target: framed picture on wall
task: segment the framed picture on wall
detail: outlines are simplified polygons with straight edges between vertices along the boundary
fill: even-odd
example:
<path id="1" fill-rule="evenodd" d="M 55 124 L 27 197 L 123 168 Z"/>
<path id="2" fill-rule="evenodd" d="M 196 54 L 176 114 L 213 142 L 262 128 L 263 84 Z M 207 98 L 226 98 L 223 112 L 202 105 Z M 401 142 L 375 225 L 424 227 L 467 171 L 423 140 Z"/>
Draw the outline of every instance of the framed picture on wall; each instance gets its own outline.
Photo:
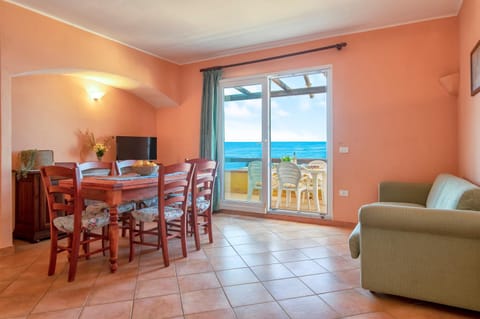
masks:
<path id="1" fill-rule="evenodd" d="M 471 96 L 473 96 L 479 92 L 480 92 L 480 40 L 479 40 L 471 52 Z"/>

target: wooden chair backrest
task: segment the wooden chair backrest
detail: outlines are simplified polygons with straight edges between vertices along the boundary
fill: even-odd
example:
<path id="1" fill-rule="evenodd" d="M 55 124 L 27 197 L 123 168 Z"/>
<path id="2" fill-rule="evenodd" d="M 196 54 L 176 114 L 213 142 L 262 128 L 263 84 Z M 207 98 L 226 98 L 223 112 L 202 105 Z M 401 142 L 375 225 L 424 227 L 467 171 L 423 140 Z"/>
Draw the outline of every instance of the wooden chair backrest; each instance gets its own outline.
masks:
<path id="1" fill-rule="evenodd" d="M 132 172 L 131 167 L 135 164 L 136 160 L 117 160 L 115 163 L 116 170 L 116 174 L 120 176 L 124 174 L 126 174 Z"/>
<path id="2" fill-rule="evenodd" d="M 217 161 L 206 161 L 196 164 L 192 178 L 192 204 L 193 209 L 196 209 L 196 205 L 193 205 L 196 201 L 196 198 L 203 197 L 210 201 L 210 210 L 212 206 L 212 199 L 214 194 L 214 190 L 215 182 L 217 171 Z"/>
<path id="3" fill-rule="evenodd" d="M 158 191 L 159 207 L 159 211 L 163 213 L 165 206 L 174 206 L 182 209 L 186 214 L 188 193 L 191 183 L 193 170 L 196 164 L 184 163 L 175 164 L 166 166 L 160 165 L 158 174 L 159 176 Z M 160 213 L 160 218 L 164 218 L 164 214 Z"/>
<path id="4" fill-rule="evenodd" d="M 110 176 L 114 175 L 115 170 L 114 169 L 114 163 L 112 162 L 93 161 L 89 161 L 87 162 L 83 162 L 78 164 L 82 177 L 87 176 Z"/>
<path id="5" fill-rule="evenodd" d="M 40 170 L 43 185 L 47 199 L 50 221 L 50 227 L 53 228 L 53 221 L 56 217 L 74 214 L 74 229 L 81 230 L 81 219 L 83 204 L 80 199 L 81 181 L 81 176 L 79 168 L 77 167 L 70 168 L 61 166 L 42 166 Z M 59 181 L 65 179 L 72 180 L 72 186 L 64 186 L 59 184 Z"/>

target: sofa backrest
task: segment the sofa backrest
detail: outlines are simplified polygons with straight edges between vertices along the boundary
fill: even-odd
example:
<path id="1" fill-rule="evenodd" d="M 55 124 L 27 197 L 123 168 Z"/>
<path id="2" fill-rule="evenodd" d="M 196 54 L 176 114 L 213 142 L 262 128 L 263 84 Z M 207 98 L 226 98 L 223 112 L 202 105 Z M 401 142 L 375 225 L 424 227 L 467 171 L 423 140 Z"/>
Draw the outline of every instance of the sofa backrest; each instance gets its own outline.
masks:
<path id="1" fill-rule="evenodd" d="M 429 193 L 426 204 L 426 208 L 445 209 L 457 209 L 458 206 L 465 206 L 460 201 L 464 193 L 471 190 L 478 194 L 478 187 L 464 179 L 448 174 L 439 174 L 435 180 Z"/>

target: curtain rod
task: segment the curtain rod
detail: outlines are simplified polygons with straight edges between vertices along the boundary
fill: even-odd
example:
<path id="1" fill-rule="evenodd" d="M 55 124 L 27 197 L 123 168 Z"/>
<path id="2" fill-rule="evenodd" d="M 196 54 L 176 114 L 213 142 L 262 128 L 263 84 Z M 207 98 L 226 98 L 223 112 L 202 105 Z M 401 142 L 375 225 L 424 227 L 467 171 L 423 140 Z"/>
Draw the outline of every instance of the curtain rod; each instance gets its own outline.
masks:
<path id="1" fill-rule="evenodd" d="M 200 72 L 203 72 L 213 70 L 217 70 L 227 68 L 256 63 L 285 58 L 298 55 L 306 54 L 314 52 L 337 48 L 335 49 L 340 50 L 348 44 L 345 42 L 341 42 L 341 43 L 337 43 L 332 45 L 311 49 L 303 51 L 296 52 L 282 55 L 270 57 L 254 60 L 231 64 L 200 69 Z"/>

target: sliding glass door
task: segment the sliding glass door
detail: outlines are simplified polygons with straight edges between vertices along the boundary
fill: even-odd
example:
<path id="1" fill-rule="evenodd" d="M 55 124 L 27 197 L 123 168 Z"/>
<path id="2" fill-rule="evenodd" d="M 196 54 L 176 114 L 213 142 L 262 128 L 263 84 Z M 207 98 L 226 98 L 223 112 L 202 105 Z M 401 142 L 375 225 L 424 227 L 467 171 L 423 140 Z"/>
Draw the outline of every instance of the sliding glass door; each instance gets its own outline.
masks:
<path id="1" fill-rule="evenodd" d="M 265 212 L 265 206 L 264 202 L 266 191 L 263 173 L 265 164 L 264 160 L 266 148 L 264 142 L 269 139 L 265 134 L 264 128 L 266 95 L 266 80 L 261 78 L 255 78 L 231 81 L 222 81 L 221 86 L 222 100 L 221 109 L 222 120 L 220 121 L 221 125 L 222 142 L 219 148 L 221 155 L 221 171 L 223 190 L 223 206 L 255 212 Z"/>
<path id="2" fill-rule="evenodd" d="M 332 165 L 328 165 L 328 95 L 329 69 L 229 80 L 222 80 L 220 85 L 221 99 L 220 108 L 219 131 L 221 138 L 219 142 L 221 187 L 222 197 L 220 203 L 221 208 L 262 213 L 279 213 L 310 214 L 323 217 L 328 214 L 328 168 Z M 287 166 L 292 169 L 298 178 L 286 181 L 282 169 Z"/>

